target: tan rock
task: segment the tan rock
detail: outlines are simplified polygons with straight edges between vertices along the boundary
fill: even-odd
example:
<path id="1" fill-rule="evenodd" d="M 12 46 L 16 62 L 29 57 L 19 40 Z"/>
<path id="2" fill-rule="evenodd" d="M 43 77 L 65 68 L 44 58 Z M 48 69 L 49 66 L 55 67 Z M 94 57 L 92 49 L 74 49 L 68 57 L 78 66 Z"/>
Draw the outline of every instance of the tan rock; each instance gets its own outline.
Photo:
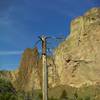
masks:
<path id="1" fill-rule="evenodd" d="M 93 8 L 85 14 L 84 15 L 77 18 L 71 22 L 71 32 L 68 38 L 62 43 L 61 43 L 55 51 L 55 63 L 57 67 L 58 72 L 60 77 L 60 84 L 65 85 L 71 85 L 77 87 L 82 85 L 86 83 L 91 85 L 93 83 L 96 81 L 100 81 L 100 77 L 99 79 L 100 73 L 100 8 Z"/>

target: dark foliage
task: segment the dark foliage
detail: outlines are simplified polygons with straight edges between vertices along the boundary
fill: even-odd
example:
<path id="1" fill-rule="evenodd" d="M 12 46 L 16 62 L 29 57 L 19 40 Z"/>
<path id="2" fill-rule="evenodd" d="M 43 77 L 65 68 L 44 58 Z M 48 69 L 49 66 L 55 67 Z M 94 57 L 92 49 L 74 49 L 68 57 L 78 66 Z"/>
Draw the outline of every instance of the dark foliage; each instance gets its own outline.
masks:
<path id="1" fill-rule="evenodd" d="M 0 100 L 17 100 L 16 92 L 12 85 L 8 80 L 0 79 Z"/>

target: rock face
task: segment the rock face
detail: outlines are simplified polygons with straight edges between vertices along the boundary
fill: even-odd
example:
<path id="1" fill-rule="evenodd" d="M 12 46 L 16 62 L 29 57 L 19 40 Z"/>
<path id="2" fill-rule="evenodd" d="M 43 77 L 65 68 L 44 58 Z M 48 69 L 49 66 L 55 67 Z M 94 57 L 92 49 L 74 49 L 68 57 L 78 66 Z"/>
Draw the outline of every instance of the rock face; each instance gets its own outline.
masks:
<path id="1" fill-rule="evenodd" d="M 57 67 L 57 70 L 59 74 L 60 80 L 60 84 L 66 85 L 70 85 L 75 87 L 79 87 L 83 85 L 84 84 L 91 85 L 100 82 L 100 46 L 100 8 L 93 8 L 82 16 L 81 16 L 77 18 L 71 22 L 71 31 L 69 37 L 62 43 L 59 46 L 55 51 L 55 63 Z"/>
<path id="2" fill-rule="evenodd" d="M 41 59 L 39 59 L 39 54 L 37 48 L 32 49 L 28 48 L 24 51 L 24 52 L 22 56 L 22 59 L 21 60 L 19 69 L 18 74 L 16 80 L 16 88 L 20 90 L 27 91 L 25 92 L 30 91 L 32 91 L 32 89 L 36 88 L 34 89 L 41 88 L 41 82 L 42 80 L 41 75 L 40 71 L 41 73 L 41 67 L 42 67 L 40 63 L 41 63 Z"/>
<path id="3" fill-rule="evenodd" d="M 4 71 L 0 71 L 0 77 L 1 79 L 10 80 L 14 85 L 15 79 L 16 81 L 16 77 L 18 74 L 18 70 L 14 71 L 6 71 L 2 70 Z"/>

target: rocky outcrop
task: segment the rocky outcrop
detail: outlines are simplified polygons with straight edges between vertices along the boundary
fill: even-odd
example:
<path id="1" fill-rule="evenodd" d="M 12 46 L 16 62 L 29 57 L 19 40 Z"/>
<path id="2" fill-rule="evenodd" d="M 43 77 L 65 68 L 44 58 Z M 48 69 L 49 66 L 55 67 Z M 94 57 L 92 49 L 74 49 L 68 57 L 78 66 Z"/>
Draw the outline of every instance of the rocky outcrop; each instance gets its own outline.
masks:
<path id="1" fill-rule="evenodd" d="M 0 78 L 3 79 L 10 81 L 11 81 L 11 82 L 14 86 L 16 79 L 16 78 L 18 74 L 18 70 L 14 71 L 6 71 L 2 70 L 1 72 L 0 70 Z"/>
<path id="2" fill-rule="evenodd" d="M 59 74 L 60 80 L 60 84 L 65 85 L 70 85 L 75 87 L 79 87 L 83 85 L 84 84 L 90 85 L 94 84 L 98 82 L 100 82 L 100 77 L 99 79 L 100 73 L 100 8 L 93 8 L 82 16 L 81 16 L 77 18 L 71 22 L 71 31 L 69 37 L 62 43 L 59 46 L 55 51 L 55 63 L 57 67 L 57 70 Z"/>
<path id="3" fill-rule="evenodd" d="M 19 69 L 17 78 L 16 79 L 16 88 L 20 90 L 27 91 L 25 92 L 30 91 L 32 91 L 32 89 L 36 88 L 34 89 L 41 88 L 41 75 L 40 71 L 42 66 L 40 65 L 39 64 L 41 60 L 40 61 L 39 54 L 37 48 L 32 49 L 28 48 L 24 51 L 24 52 L 22 56 L 22 59 L 21 60 Z"/>

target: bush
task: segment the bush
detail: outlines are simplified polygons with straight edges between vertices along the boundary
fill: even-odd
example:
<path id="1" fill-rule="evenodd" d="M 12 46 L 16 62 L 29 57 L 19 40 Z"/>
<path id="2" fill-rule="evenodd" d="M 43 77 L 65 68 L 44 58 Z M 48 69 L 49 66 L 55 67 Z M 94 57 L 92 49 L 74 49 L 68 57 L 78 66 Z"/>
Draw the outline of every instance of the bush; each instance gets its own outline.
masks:
<path id="1" fill-rule="evenodd" d="M 66 91 L 64 89 L 60 97 L 60 100 L 68 100 L 68 96 Z"/>
<path id="2" fill-rule="evenodd" d="M 17 100 L 16 92 L 11 83 L 12 82 L 7 81 L 9 80 L 0 79 L 0 100 Z"/>
<path id="3" fill-rule="evenodd" d="M 85 100 L 90 100 L 90 97 L 88 95 L 86 98 L 85 96 Z"/>
<path id="4" fill-rule="evenodd" d="M 51 100 L 59 100 L 57 99 L 53 97 L 52 97 L 48 99 Z"/>
<path id="5" fill-rule="evenodd" d="M 76 92 L 75 91 L 74 96 L 75 100 L 79 99 L 78 98 L 78 93 Z"/>

